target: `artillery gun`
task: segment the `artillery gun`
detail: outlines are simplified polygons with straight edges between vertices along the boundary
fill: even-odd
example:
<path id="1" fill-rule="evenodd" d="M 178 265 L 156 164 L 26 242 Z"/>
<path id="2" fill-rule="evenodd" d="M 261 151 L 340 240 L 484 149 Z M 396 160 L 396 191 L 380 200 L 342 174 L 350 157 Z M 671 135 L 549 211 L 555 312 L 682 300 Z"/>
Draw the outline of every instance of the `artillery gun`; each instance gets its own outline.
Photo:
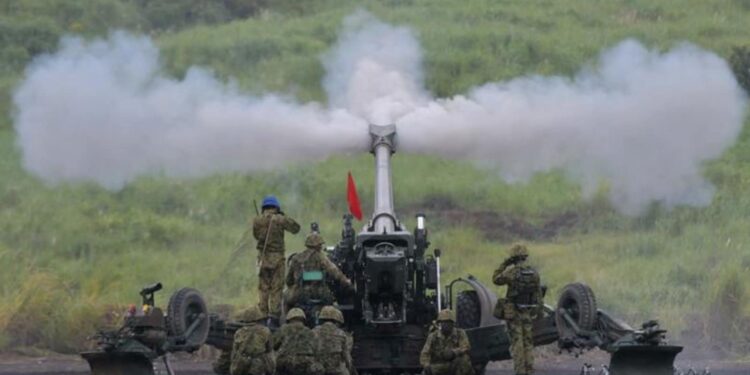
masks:
<path id="1" fill-rule="evenodd" d="M 396 125 L 380 126 L 370 125 L 371 151 L 375 159 L 375 193 L 372 217 L 357 235 L 352 227 L 351 216 L 345 215 L 341 241 L 330 251 L 329 257 L 357 284 L 354 296 L 331 283 L 354 339 L 353 360 L 360 373 L 416 373 L 420 371 L 419 355 L 432 322 L 441 308 L 454 308 L 457 314 L 457 325 L 466 330 L 471 342 L 470 356 L 478 373 L 483 373 L 488 362 L 510 359 L 510 339 L 505 323 L 492 315 L 498 298 L 494 292 L 472 276 L 451 281 L 443 295 L 440 285 L 440 250 L 436 249 L 433 256 L 427 253 L 429 245 L 425 215 L 417 214 L 415 231 L 411 232 L 397 219 L 394 209 L 390 159 L 396 150 Z M 611 375 L 633 375 L 637 374 L 672 375 L 674 357 L 681 351 L 681 347 L 666 345 L 665 333 L 654 320 L 637 330 L 597 308 L 593 291 L 585 284 L 575 283 L 564 287 L 556 307 L 545 305 L 534 323 L 534 345 L 558 344 L 560 350 L 575 351 L 599 348 L 612 353 Z M 457 293 L 454 300 L 454 290 L 459 283 L 469 287 Z"/>
<path id="2" fill-rule="evenodd" d="M 391 158 L 396 150 L 396 127 L 370 125 L 371 150 L 375 160 L 375 193 L 373 215 L 358 234 L 354 229 L 351 215 L 344 215 L 340 241 L 328 251 L 328 256 L 356 284 L 354 293 L 332 282 L 330 286 L 345 317 L 346 328 L 355 338 L 352 356 L 359 374 L 415 374 L 420 372 L 419 355 L 437 313 L 441 308 L 453 308 L 457 315 L 457 326 L 466 330 L 471 343 L 471 360 L 478 374 L 482 374 L 488 362 L 510 359 L 510 339 L 505 322 L 492 315 L 498 298 L 494 292 L 472 276 L 452 280 L 442 292 L 440 277 L 440 249 L 428 254 L 429 243 L 425 215 L 416 215 L 416 229 L 410 232 L 395 214 L 391 176 Z M 564 287 L 555 307 L 544 305 L 534 323 L 534 346 L 556 343 L 560 349 L 575 352 L 599 348 L 612 354 L 609 370 L 611 375 L 673 375 L 673 362 L 682 347 L 666 345 L 665 333 L 655 321 L 645 323 L 641 329 L 635 329 L 598 308 L 593 291 L 583 283 L 573 283 Z M 153 375 L 153 360 L 174 351 L 192 351 L 204 343 L 225 350 L 231 350 L 234 334 L 243 324 L 224 320 L 207 312 L 199 292 L 189 288 L 181 289 L 171 298 L 166 316 L 153 305 L 153 292 L 159 289 L 145 288 L 144 304 L 152 307 L 145 316 L 129 318 L 121 330 L 100 335 L 99 350 L 81 354 L 89 361 L 94 374 L 122 374 Z M 460 292 L 457 285 L 465 286 Z"/>
<path id="3" fill-rule="evenodd" d="M 199 349 L 205 342 L 209 333 L 210 321 L 204 300 L 199 292 L 191 288 L 183 288 L 174 293 L 169 300 L 167 314 L 161 309 L 155 306 L 154 294 L 163 288 L 160 282 L 143 288 L 140 293 L 142 300 L 142 309 L 138 310 L 132 306 L 119 329 L 114 331 L 101 331 L 93 337 L 97 342 L 97 349 L 81 353 L 82 357 L 87 360 L 93 375 L 154 375 L 154 360 L 161 357 L 168 373 L 173 374 L 167 353 L 180 352 L 192 352 Z"/>

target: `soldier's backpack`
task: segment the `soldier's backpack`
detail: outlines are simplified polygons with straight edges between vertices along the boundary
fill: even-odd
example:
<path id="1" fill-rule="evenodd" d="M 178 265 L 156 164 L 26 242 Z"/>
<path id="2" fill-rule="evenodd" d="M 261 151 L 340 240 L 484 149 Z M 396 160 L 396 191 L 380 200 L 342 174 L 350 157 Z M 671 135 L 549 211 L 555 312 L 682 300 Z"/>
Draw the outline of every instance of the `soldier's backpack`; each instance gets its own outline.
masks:
<path id="1" fill-rule="evenodd" d="M 522 308 L 536 308 L 541 302 L 541 285 L 539 273 L 533 267 L 526 265 L 522 265 L 515 274 L 513 282 L 509 284 L 507 299 L 517 307 Z"/>
<path id="2" fill-rule="evenodd" d="M 299 283 L 302 285 L 307 285 L 311 284 L 316 285 L 322 283 L 325 279 L 325 273 L 321 264 L 315 253 L 310 253 L 305 257 L 300 255 L 300 271 L 301 271 Z"/>

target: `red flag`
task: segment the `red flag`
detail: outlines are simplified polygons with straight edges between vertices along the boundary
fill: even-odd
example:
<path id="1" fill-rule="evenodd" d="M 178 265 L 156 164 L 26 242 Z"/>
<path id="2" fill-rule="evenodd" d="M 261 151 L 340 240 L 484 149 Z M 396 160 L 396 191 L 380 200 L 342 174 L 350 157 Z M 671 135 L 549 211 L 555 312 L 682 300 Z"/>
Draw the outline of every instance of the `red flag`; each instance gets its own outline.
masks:
<path id="1" fill-rule="evenodd" d="M 350 211 L 352 215 L 356 218 L 361 221 L 362 219 L 362 213 L 359 199 L 358 197 L 354 180 L 350 172 L 348 173 L 347 192 L 347 197 Z"/>

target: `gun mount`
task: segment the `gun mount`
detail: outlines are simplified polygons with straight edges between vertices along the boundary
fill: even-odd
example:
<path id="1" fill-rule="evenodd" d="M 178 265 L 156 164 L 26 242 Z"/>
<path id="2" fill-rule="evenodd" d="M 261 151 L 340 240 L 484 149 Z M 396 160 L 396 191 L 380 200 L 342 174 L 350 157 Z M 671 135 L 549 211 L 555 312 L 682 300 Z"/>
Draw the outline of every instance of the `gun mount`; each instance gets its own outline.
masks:
<path id="1" fill-rule="evenodd" d="M 144 303 L 140 310 L 131 305 L 120 328 L 114 331 L 101 331 L 93 337 L 97 342 L 97 350 L 80 353 L 82 357 L 87 360 L 93 375 L 127 374 L 132 375 L 154 375 L 153 361 L 162 356 L 168 374 L 173 375 L 167 354 L 175 352 L 192 352 L 199 349 L 207 339 L 211 323 L 203 298 L 199 292 L 191 288 L 183 288 L 174 293 L 169 301 L 166 315 L 154 303 L 154 294 L 163 288 L 161 283 L 156 283 L 143 288 L 140 293 Z"/>

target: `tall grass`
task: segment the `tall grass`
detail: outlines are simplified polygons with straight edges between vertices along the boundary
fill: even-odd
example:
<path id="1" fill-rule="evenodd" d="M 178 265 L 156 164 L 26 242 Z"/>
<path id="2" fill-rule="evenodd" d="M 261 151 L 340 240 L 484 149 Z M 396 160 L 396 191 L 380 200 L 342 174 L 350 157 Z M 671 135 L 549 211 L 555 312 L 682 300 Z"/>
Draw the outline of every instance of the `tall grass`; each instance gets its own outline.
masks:
<path id="1" fill-rule="evenodd" d="M 87 184 L 47 186 L 24 171 L 10 123 L 9 93 L 22 68 L 14 68 L 0 78 L 0 134 L 0 349 L 33 346 L 67 352 L 78 350 L 95 327 L 114 323 L 124 305 L 138 302 L 139 287 L 160 280 L 167 288 L 156 300 L 162 305 L 177 287 L 192 286 L 204 292 L 210 304 L 248 305 L 255 300 L 255 251 L 249 250 L 229 259 L 253 212 L 253 200 L 271 192 L 278 194 L 286 211 L 305 225 L 318 221 L 330 245 L 339 235 L 341 215 L 346 211 L 345 174 L 351 170 L 357 180 L 366 212 L 371 209 L 373 175 L 370 155 L 341 155 L 315 165 L 295 165 L 283 170 L 249 175 L 235 173 L 190 180 L 168 179 L 162 176 L 143 177 L 118 192 Z M 361 6 L 387 21 L 412 26 L 424 47 L 426 86 L 437 96 L 457 95 L 479 84 L 530 74 L 572 74 L 603 49 L 625 38 L 634 37 L 653 47 L 665 49 L 685 40 L 727 56 L 733 47 L 750 41 L 750 12 L 744 1 L 566 1 L 540 2 L 427 0 L 350 2 L 341 0 L 275 1 L 256 17 L 215 26 L 189 26 L 180 32 L 157 32 L 166 70 L 178 77 L 194 64 L 208 67 L 224 79 L 232 79 L 249 92 L 279 91 L 302 100 L 326 101 L 319 82 L 324 73 L 318 58 L 336 39 L 342 18 Z M 750 233 L 750 197 L 745 191 L 750 182 L 750 129 L 747 125 L 737 144 L 718 160 L 706 165 L 706 176 L 718 186 L 713 203 L 705 208 L 681 207 L 668 212 L 656 205 L 643 217 L 629 218 L 617 214 L 602 196 L 583 202 L 579 188 L 558 171 L 540 174 L 525 183 L 507 184 L 497 175 L 467 163 L 426 156 L 395 154 L 393 174 L 397 209 L 408 226 L 414 225 L 409 215 L 435 199 L 450 201 L 468 213 L 490 211 L 536 223 L 563 213 L 574 213 L 579 221 L 571 230 L 530 244 L 533 259 L 550 289 L 548 304 L 567 282 L 582 281 L 593 286 L 602 307 L 634 322 L 658 316 L 677 338 L 691 339 L 700 330 L 705 342 L 735 342 L 727 352 L 740 353 L 748 349 L 736 335 L 750 319 Z M 508 247 L 470 223 L 430 221 L 433 246 L 444 249 L 444 270 L 448 278 L 470 273 L 487 282 Z M 136 13 L 110 24 L 137 29 L 144 27 Z M 302 247 L 302 235 L 289 237 L 288 246 L 291 252 Z M 88 35 L 101 35 L 105 28 L 100 27 Z M 35 17 L 34 11 L 16 16 Z"/>

